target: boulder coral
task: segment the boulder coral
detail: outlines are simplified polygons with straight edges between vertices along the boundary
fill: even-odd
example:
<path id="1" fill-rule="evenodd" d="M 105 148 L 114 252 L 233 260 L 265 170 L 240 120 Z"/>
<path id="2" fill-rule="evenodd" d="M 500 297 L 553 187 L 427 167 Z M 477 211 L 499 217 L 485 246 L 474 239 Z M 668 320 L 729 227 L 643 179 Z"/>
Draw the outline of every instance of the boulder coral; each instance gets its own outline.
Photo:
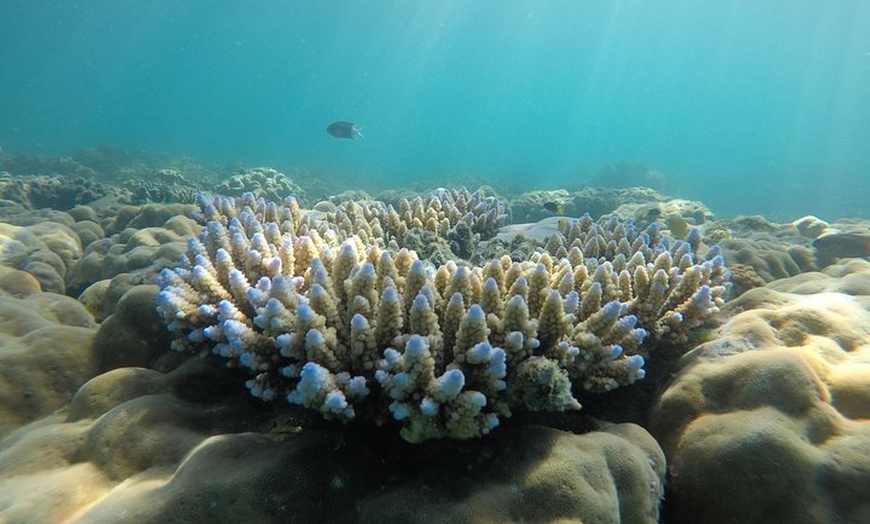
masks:
<path id="1" fill-rule="evenodd" d="M 281 399 L 319 411 L 326 418 L 342 420 L 398 421 L 404 439 L 414 442 L 443 437 L 466 439 L 489 433 L 512 409 L 560 411 L 580 408 L 571 387 L 592 391 L 608 391 L 643 378 L 645 357 L 660 342 L 685 343 L 688 333 L 713 317 L 723 303 L 729 273 L 714 248 L 703 257 L 696 254 L 696 235 L 687 242 L 668 240 L 653 226 L 642 232 L 615 218 L 593 223 L 589 218 L 572 223 L 567 237 L 578 243 L 555 258 L 545 251 L 519 263 L 504 257 L 474 268 L 450 263 L 432 268 L 407 249 L 384 249 L 368 235 L 350 234 L 344 220 L 337 224 L 302 212 L 292 198 L 280 206 L 249 195 L 240 199 L 200 197 L 198 219 L 205 225 L 200 236 L 190 239 L 184 263 L 160 272 L 157 307 L 173 335 L 175 350 L 190 351 L 205 349 L 226 359 L 228 366 L 249 370 L 248 388 L 253 396 L 267 401 Z"/>
<path id="2" fill-rule="evenodd" d="M 26 271 L 39 280 L 43 290 L 59 293 L 63 293 L 65 289 L 65 277 L 69 269 L 75 265 L 82 256 L 82 245 L 78 234 L 70 227 L 72 220 L 67 214 L 58 214 L 69 220 L 65 222 L 44 221 L 20 226 L 5 222 L 0 222 L 0 264 Z"/>
<path id="3" fill-rule="evenodd" d="M 288 195 L 293 195 L 299 198 L 304 197 L 305 191 L 289 176 L 272 168 L 266 167 L 257 167 L 233 175 L 217 184 L 214 189 L 216 193 L 229 196 L 240 196 L 247 192 L 253 192 L 256 196 L 271 200 L 279 200 Z"/>
<path id="4" fill-rule="evenodd" d="M 724 325 L 718 338 L 702 345 L 685 355 L 673 383 L 665 390 L 653 408 L 650 428 L 668 455 L 673 522 L 754 523 L 780 522 L 801 523 L 832 522 L 855 523 L 870 521 L 870 355 L 870 313 L 866 296 L 870 263 L 849 260 L 849 274 L 863 273 L 864 278 L 847 282 L 818 273 L 777 281 L 778 292 L 768 287 L 751 290 L 727 305 L 736 315 Z"/>
<path id="5" fill-rule="evenodd" d="M 93 319 L 83 306 L 73 299 L 60 294 L 40 292 L 39 284 L 28 273 L 0 267 L 3 273 L 0 277 L 0 438 L 18 426 L 43 416 L 65 405 L 72 397 L 78 388 L 98 372 L 92 354 L 92 342 L 96 331 Z"/>
<path id="6" fill-rule="evenodd" d="M 70 269 L 67 274 L 67 292 L 77 297 L 90 286 L 101 281 L 114 279 L 122 275 L 135 276 L 136 283 L 153 282 L 153 278 L 161 268 L 176 261 L 186 248 L 185 239 L 199 230 L 199 226 L 192 220 L 182 215 L 177 215 L 166 219 L 160 225 L 137 228 L 130 226 L 108 237 L 91 243 L 84 251 L 83 255 Z M 98 309 L 110 313 L 115 304 L 100 305 Z"/>
<path id="7" fill-rule="evenodd" d="M 579 435 L 540 426 L 507 427 L 492 438 L 462 444 L 466 452 L 438 446 L 410 446 L 388 434 L 359 431 L 340 432 L 311 429 L 300 434 L 284 423 L 281 414 L 258 408 L 255 400 L 228 387 L 226 374 L 201 359 L 192 359 L 168 374 L 142 368 L 116 368 L 85 383 L 66 408 L 19 429 L 0 441 L 0 520 L 7 522 L 107 522 L 119 523 L 280 522 L 438 523 L 461 522 L 630 522 L 654 524 L 657 520 L 665 469 L 662 451 L 647 432 L 633 424 L 604 425 L 599 431 Z"/>
<path id="8" fill-rule="evenodd" d="M 457 189 L 439 188 L 425 197 L 401 198 L 396 207 L 376 200 L 348 200 L 340 203 L 335 213 L 327 213 L 325 219 L 337 230 L 345 235 L 358 234 L 366 242 L 381 243 L 381 247 L 391 244 L 402 247 L 410 230 L 426 230 L 454 243 L 471 232 L 478 241 L 491 238 L 497 234 L 499 228 L 509 221 L 510 209 L 503 200 L 480 189 L 472 192 L 464 188 Z"/>
<path id="9" fill-rule="evenodd" d="M 712 222 L 705 226 L 705 239 L 717 242 L 730 266 L 738 264 L 749 267 L 766 282 L 790 277 L 805 272 L 818 270 L 819 266 L 816 254 L 808 244 L 810 239 L 806 236 L 807 226 L 799 221 L 791 224 L 779 224 L 770 222 L 763 217 L 757 216 L 744 216 Z"/>

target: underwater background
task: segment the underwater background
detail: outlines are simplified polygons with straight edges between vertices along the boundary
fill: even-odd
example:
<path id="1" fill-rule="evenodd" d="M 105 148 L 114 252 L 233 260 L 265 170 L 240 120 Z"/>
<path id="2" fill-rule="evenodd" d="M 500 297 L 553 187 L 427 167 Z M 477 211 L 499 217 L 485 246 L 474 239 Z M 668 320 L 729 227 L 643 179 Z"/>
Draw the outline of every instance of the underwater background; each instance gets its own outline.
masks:
<path id="1" fill-rule="evenodd" d="M 375 188 L 443 185 L 450 181 L 486 182 L 499 191 L 607 183 L 601 169 L 628 161 L 664 173 L 671 195 L 704 200 L 718 215 L 759 213 L 790 219 L 812 213 L 830 221 L 842 216 L 867 216 L 870 164 L 870 5 L 863 0 L 686 2 L 520 1 L 149 1 L 87 0 L 71 2 L 3 2 L 0 24 L 0 144 L 5 152 L 56 156 L 97 143 L 236 164 L 290 166 L 345 178 L 349 187 Z M 361 127 L 365 138 L 338 141 L 323 130 L 333 120 L 349 120 Z"/>
<path id="2" fill-rule="evenodd" d="M 381 524 L 618 522 L 636 524 L 870 524 L 870 0 L 449 1 L 0 0 L 0 523 L 280 523 Z"/>

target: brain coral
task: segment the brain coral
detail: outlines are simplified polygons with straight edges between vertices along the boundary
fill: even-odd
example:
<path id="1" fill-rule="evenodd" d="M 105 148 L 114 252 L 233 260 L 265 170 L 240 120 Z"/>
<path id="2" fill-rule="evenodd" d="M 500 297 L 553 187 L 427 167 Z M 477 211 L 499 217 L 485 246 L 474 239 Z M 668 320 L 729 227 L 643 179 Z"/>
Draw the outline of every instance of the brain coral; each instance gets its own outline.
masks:
<path id="1" fill-rule="evenodd" d="M 488 433 L 514 409 L 555 411 L 580 408 L 571 390 L 607 391 L 644 377 L 644 358 L 658 341 L 684 341 L 687 333 L 711 317 L 722 303 L 729 273 L 714 249 L 705 258 L 696 255 L 693 243 L 664 238 L 655 227 L 636 232 L 630 223 L 612 219 L 597 223 L 584 219 L 571 226 L 570 239 L 586 238 L 584 246 L 572 245 L 559 258 L 541 252 L 520 263 L 503 257 L 476 268 L 449 263 L 431 268 L 408 249 L 385 250 L 370 238 L 348 233 L 346 227 L 303 213 L 291 198 L 283 206 L 246 196 L 239 199 L 201 197 L 199 219 L 206 224 L 198 238 L 190 238 L 185 259 L 178 267 L 164 269 L 159 278 L 158 310 L 175 336 L 174 347 L 182 351 L 205 348 L 251 373 L 246 385 L 253 395 L 267 401 L 280 398 L 321 412 L 325 417 L 347 421 L 362 418 L 380 423 L 393 419 L 402 424 L 401 436 L 413 442 L 442 437 L 465 439 Z"/>

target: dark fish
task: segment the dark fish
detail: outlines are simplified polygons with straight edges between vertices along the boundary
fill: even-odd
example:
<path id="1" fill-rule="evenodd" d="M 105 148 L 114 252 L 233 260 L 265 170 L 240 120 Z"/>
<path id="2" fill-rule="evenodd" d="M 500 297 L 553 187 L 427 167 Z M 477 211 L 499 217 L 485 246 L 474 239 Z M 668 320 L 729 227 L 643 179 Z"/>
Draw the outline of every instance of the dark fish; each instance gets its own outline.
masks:
<path id="1" fill-rule="evenodd" d="M 354 139 L 363 136 L 359 128 L 356 127 L 352 122 L 342 121 L 337 121 L 330 124 L 325 130 L 333 137 L 338 138 Z"/>
<path id="2" fill-rule="evenodd" d="M 564 204 L 548 201 L 543 204 L 544 209 L 551 213 L 558 215 L 564 214 Z"/>

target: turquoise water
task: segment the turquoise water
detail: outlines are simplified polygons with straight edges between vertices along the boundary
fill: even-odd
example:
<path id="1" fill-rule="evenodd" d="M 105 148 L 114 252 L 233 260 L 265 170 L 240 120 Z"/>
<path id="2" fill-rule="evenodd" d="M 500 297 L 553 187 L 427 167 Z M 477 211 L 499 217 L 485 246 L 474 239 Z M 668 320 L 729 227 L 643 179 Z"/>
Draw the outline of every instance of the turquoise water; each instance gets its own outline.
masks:
<path id="1" fill-rule="evenodd" d="M 343 174 L 350 185 L 389 186 L 471 177 L 488 181 L 497 188 L 572 187 L 594 178 L 602 167 L 622 161 L 638 162 L 665 173 L 678 196 L 703 199 L 716 213 L 819 214 L 830 220 L 838 215 L 866 215 L 870 181 L 870 2 L 862 0 L 692 2 L 676 0 L 650 2 L 465 0 L 411 1 L 100 1 L 12 2 L 0 2 L 0 144 L 6 152 L 57 154 L 101 143 L 250 165 L 280 165 Z M 353 141 L 332 139 L 325 131 L 326 124 L 339 119 L 357 122 L 366 138 Z"/>

